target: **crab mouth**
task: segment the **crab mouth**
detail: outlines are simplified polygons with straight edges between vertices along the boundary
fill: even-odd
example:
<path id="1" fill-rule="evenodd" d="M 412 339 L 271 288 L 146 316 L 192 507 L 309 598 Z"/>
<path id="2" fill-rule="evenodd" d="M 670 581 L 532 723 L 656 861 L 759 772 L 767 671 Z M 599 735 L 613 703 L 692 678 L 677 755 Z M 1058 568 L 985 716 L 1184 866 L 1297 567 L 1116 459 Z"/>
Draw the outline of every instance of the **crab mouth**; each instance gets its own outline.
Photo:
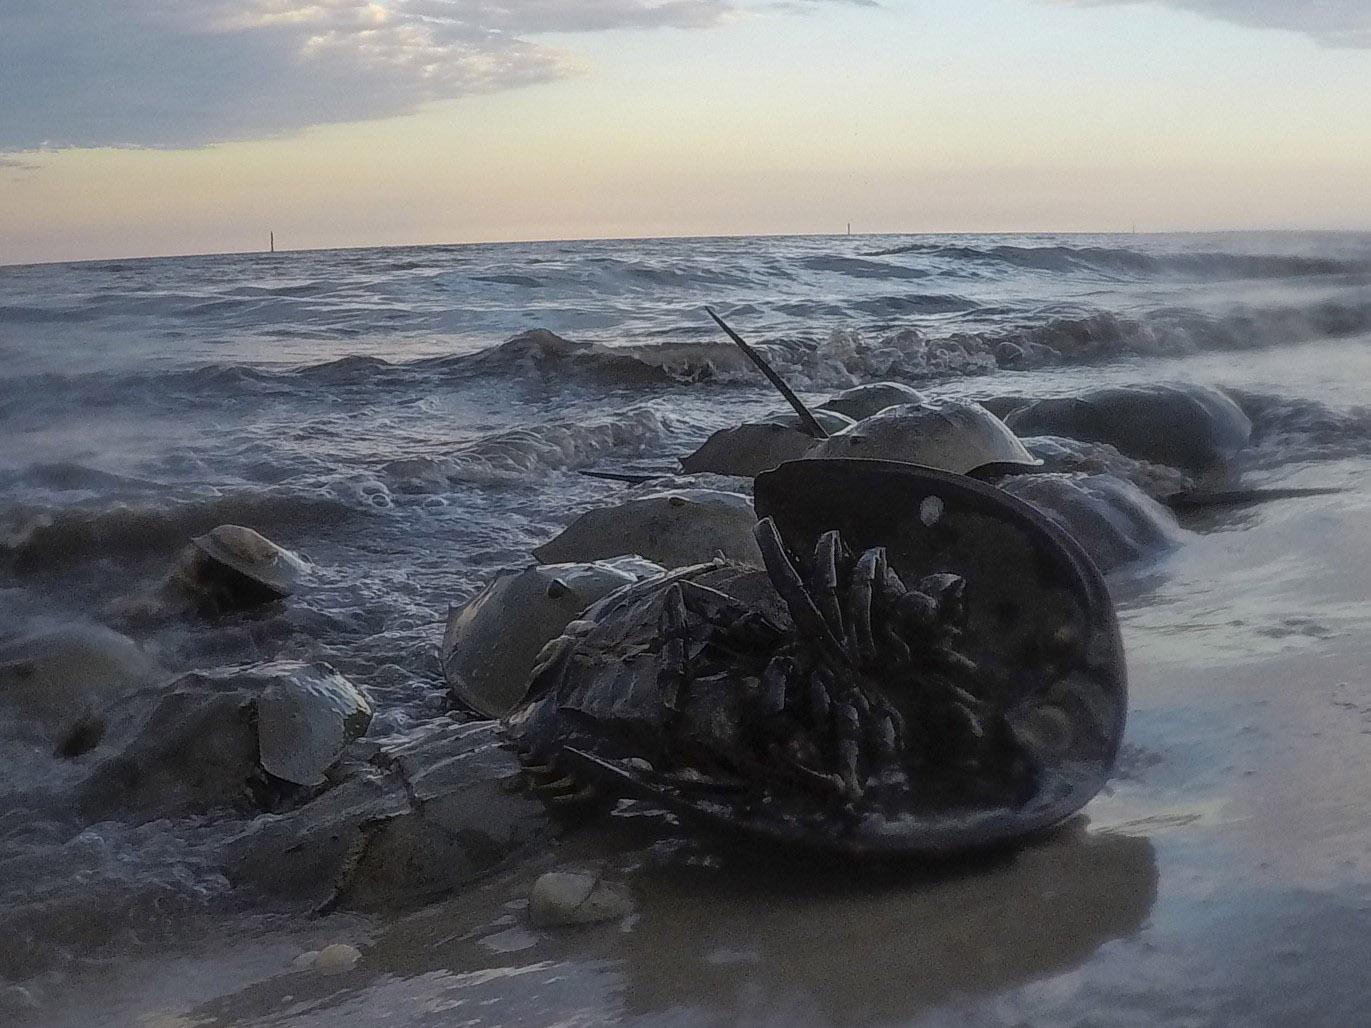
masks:
<path id="1" fill-rule="evenodd" d="M 812 556 L 799 558 L 788 551 L 773 520 L 766 517 L 754 529 L 771 583 L 790 619 L 788 625 L 698 583 L 680 580 L 669 587 L 661 613 L 662 691 L 669 712 L 668 755 L 677 784 L 703 789 L 802 797 L 806 803 L 894 817 L 949 808 L 1020 806 L 1037 792 L 1039 768 L 1018 737 L 1001 701 L 1007 690 L 962 651 L 969 599 L 962 577 L 933 573 L 908 586 L 890 565 L 881 546 L 853 555 L 836 530 L 821 534 Z"/>

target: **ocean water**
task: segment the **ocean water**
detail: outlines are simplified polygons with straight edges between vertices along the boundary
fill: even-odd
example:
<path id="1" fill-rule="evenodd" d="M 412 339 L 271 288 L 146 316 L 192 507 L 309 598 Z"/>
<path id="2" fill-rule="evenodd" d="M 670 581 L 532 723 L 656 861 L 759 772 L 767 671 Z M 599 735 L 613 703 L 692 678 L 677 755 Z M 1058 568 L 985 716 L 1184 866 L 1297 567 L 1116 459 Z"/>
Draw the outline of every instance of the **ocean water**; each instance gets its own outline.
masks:
<path id="1" fill-rule="evenodd" d="M 766 351 L 807 400 L 865 381 L 902 380 L 933 396 L 1061 395 L 1104 383 L 1194 381 L 1226 387 L 1254 420 L 1254 438 L 1239 467 L 1242 485 L 1339 486 L 1341 493 L 1187 518 L 1176 552 L 1114 573 L 1134 688 L 1127 747 L 1117 783 L 1086 810 L 1088 822 L 1003 866 L 917 883 L 776 881 L 723 850 L 627 843 L 640 914 L 615 930 L 549 936 L 518 927 L 527 868 L 406 917 L 312 919 L 244 903 L 222 877 L 220 851 L 236 826 L 219 819 L 75 826 L 63 805 L 68 773 L 7 727 L 0 739 L 9 772 L 0 790 L 0 975 L 16 984 L 5 1002 L 41 1023 L 130 1024 L 161 1015 L 199 1024 L 392 1023 L 988 1023 L 1279 1023 L 1292 1016 L 1339 1024 L 1371 982 L 1352 954 L 1371 943 L 1371 801 L 1363 769 L 1371 765 L 1371 579 L 1365 482 L 1371 451 L 1371 235 L 855 236 L 540 243 L 273 253 L 0 268 L 0 639 L 69 623 L 114 623 L 120 598 L 155 585 L 186 538 L 224 522 L 247 524 L 311 558 L 318 583 L 272 616 L 164 625 L 136 634 L 172 672 L 267 658 L 327 659 L 377 699 L 373 737 L 398 740 L 447 708 L 436 651 L 447 612 L 582 511 L 617 497 L 621 487 L 579 471 L 669 469 L 715 430 L 781 405 L 705 316 L 708 304 Z M 337 936 L 360 941 L 368 953 L 358 973 L 326 986 L 299 982 L 292 956 Z"/>

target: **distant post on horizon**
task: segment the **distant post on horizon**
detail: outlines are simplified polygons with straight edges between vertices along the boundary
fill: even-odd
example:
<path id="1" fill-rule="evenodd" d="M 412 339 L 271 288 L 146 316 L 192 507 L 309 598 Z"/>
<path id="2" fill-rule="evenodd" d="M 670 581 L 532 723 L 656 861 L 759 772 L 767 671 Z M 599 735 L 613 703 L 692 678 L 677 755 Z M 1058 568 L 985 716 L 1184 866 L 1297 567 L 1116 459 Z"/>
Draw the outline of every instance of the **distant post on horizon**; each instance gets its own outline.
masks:
<path id="1" fill-rule="evenodd" d="M 274 254 L 274 231 L 269 231 L 269 252 Z"/>

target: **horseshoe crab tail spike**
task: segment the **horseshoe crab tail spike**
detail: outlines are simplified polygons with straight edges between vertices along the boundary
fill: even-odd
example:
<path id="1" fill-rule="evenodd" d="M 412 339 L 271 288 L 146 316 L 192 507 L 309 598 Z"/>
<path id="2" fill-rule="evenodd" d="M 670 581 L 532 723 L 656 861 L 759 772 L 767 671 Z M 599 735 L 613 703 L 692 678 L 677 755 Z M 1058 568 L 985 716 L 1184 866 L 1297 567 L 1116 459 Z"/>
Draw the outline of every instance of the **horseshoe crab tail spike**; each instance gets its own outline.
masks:
<path id="1" fill-rule="evenodd" d="M 828 438 L 828 434 L 809 410 L 783 379 L 770 365 L 761 354 L 740 337 L 712 308 L 706 307 L 705 310 L 714 321 L 758 368 L 777 389 L 798 415 L 805 432 L 814 438 L 822 440 Z"/>

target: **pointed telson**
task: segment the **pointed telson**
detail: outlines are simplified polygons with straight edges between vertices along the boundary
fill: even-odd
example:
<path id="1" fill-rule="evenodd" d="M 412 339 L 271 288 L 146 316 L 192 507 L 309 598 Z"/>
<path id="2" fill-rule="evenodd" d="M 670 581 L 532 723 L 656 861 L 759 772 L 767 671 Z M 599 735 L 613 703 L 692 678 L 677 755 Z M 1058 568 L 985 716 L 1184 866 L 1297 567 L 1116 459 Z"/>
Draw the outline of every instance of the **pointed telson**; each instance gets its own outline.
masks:
<path id="1" fill-rule="evenodd" d="M 798 415 L 805 432 L 816 439 L 827 439 L 828 434 L 805 405 L 781 377 L 758 352 L 740 337 L 712 308 L 706 307 L 706 311 L 715 322 L 759 369 L 778 390 Z"/>

